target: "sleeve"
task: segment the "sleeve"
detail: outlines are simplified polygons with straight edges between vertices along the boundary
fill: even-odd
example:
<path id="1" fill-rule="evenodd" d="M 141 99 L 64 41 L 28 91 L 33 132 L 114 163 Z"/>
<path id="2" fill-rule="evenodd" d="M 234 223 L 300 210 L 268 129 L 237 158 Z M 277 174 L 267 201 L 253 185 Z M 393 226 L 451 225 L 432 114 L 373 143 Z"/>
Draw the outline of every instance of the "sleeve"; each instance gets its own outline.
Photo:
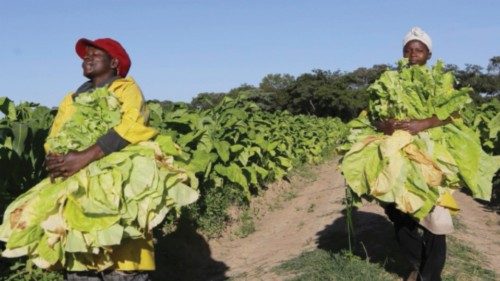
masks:
<path id="1" fill-rule="evenodd" d="M 73 115 L 75 111 L 75 107 L 73 106 L 72 93 L 66 95 L 63 99 L 59 105 L 57 113 L 53 122 L 47 138 L 57 135 L 60 131 L 64 123 Z M 46 141 L 44 147 L 46 153 L 50 152 L 50 148 Z"/>
<path id="2" fill-rule="evenodd" d="M 129 144 L 129 142 L 123 138 L 112 128 L 107 132 L 107 133 L 98 139 L 96 143 L 101 149 L 103 151 L 105 155 L 107 155 L 113 152 L 118 151 L 122 149 Z"/>
<path id="3" fill-rule="evenodd" d="M 112 141 L 119 144 L 118 146 L 123 145 L 123 141 L 133 144 L 150 139 L 157 134 L 156 130 L 148 126 L 147 122 L 149 114 L 142 93 L 140 89 L 132 78 L 125 78 L 114 81 L 110 86 L 110 91 L 113 92 L 121 104 L 122 119 L 120 124 L 117 125 L 97 142 L 102 144 L 106 143 L 106 139 L 113 139 L 112 135 L 116 133 L 115 137 L 120 137 L 124 140 Z"/>

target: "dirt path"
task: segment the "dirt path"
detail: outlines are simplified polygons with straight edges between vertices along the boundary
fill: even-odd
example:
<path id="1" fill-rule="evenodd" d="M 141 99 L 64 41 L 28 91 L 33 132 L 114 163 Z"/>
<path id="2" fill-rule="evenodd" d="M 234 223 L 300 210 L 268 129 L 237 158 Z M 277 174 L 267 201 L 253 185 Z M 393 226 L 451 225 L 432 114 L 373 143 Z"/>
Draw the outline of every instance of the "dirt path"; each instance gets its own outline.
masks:
<path id="1" fill-rule="evenodd" d="M 458 215 L 459 225 L 456 227 L 457 229 L 453 235 L 458 238 L 470 244 L 481 253 L 484 254 L 489 263 L 489 267 L 495 271 L 498 276 L 500 276 L 500 215 L 476 202 L 469 196 L 458 192 L 453 195 L 457 200 L 461 209 L 460 213 Z M 461 227 L 460 223 L 461 223 L 465 226 Z"/>
<path id="2" fill-rule="evenodd" d="M 345 220 L 341 212 L 343 208 L 342 201 L 345 192 L 343 180 L 337 168 L 336 161 L 333 160 L 325 164 L 313 167 L 312 175 L 292 178 L 291 183 L 283 182 L 271 186 L 267 192 L 252 203 L 251 210 L 258 218 L 255 224 L 256 231 L 245 238 L 236 238 L 231 229 L 221 238 L 208 241 L 212 259 L 223 263 L 228 267 L 224 275 L 235 280 L 283 280 L 270 269 L 285 260 L 298 256 L 302 252 L 316 248 L 321 248 L 335 251 L 346 247 Z M 491 268 L 500 274 L 500 215 L 489 211 L 466 195 L 457 193 L 456 198 L 462 208 L 459 218 L 459 229 L 454 235 L 485 254 Z M 378 205 L 369 202 L 355 213 L 355 228 L 358 240 L 362 241 L 365 252 L 371 259 L 386 260 L 397 253 L 397 245 L 390 239 L 381 239 L 392 234 L 392 228 Z M 395 268 L 393 273 L 400 274 L 399 269 Z M 381 244 L 381 240 L 389 241 Z M 378 257 L 376 253 L 384 253 Z"/>
<path id="3" fill-rule="evenodd" d="M 335 161 L 316 167 L 314 173 L 319 176 L 312 183 L 305 180 L 293 179 L 291 184 L 286 183 L 274 184 L 266 194 L 253 202 L 251 207 L 254 213 L 259 214 L 259 219 L 256 223 L 256 231 L 244 239 L 235 239 L 231 235 L 209 242 L 213 258 L 223 262 L 230 268 L 226 276 L 238 276 L 250 280 L 257 280 L 269 277 L 263 274 L 271 268 L 284 260 L 298 255 L 304 251 L 316 247 L 316 233 L 332 222 L 332 218 L 341 216 L 340 212 L 343 208 L 341 202 L 344 195 L 343 187 L 345 183 L 336 170 Z M 293 198 L 287 199 L 279 195 L 293 187 L 296 193 Z"/>

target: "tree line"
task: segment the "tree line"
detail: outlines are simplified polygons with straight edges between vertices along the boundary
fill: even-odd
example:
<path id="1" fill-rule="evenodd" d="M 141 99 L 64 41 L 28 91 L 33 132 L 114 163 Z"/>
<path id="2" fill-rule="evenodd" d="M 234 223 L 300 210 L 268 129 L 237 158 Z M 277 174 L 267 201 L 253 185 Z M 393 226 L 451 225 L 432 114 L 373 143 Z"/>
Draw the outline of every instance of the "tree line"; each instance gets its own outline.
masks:
<path id="1" fill-rule="evenodd" d="M 338 117 L 345 121 L 350 120 L 358 115 L 360 111 L 367 107 L 368 97 L 367 88 L 386 70 L 396 68 L 392 65 L 381 64 L 370 67 L 361 67 L 353 71 L 335 71 L 315 69 L 309 73 L 305 73 L 295 77 L 289 74 L 269 74 L 262 78 L 259 86 L 243 84 L 226 92 L 206 92 L 200 93 L 192 99 L 191 103 L 176 103 L 169 101 L 160 102 L 165 108 L 186 107 L 201 109 L 208 109 L 215 106 L 226 96 L 235 97 L 239 95 L 246 95 L 251 100 L 258 104 L 262 109 L 269 111 L 286 110 L 293 114 L 300 114 L 313 115 L 321 117 Z M 446 69 L 454 72 L 457 82 L 456 87 L 471 86 L 474 90 L 471 97 L 477 105 L 491 100 L 500 98 L 500 56 L 495 56 L 490 59 L 486 68 L 473 64 L 466 64 L 464 69 L 452 64 L 447 64 Z"/>

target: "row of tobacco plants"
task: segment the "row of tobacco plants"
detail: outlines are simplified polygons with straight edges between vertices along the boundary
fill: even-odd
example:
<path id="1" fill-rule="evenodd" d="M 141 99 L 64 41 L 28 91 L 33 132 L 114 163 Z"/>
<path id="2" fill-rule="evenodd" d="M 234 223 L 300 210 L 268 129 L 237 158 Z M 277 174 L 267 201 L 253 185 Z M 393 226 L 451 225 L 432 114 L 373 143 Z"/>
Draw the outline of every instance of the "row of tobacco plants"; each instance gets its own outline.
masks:
<path id="1" fill-rule="evenodd" d="M 182 215 L 208 236 L 218 235 L 229 217 L 227 211 L 229 206 L 233 204 L 247 205 L 252 195 L 258 194 L 267 183 L 286 177 L 289 171 L 295 167 L 304 163 L 318 163 L 344 139 L 347 133 L 347 127 L 337 118 L 319 118 L 314 116 L 292 115 L 287 112 L 267 112 L 242 97 L 233 99 L 226 98 L 216 106 L 207 110 L 198 110 L 180 107 L 164 108 L 161 103 L 149 102 L 150 116 L 150 125 L 156 128 L 161 134 L 169 136 L 179 147 L 171 152 L 177 162 L 197 175 L 201 196 L 197 203 L 186 208 Z M 0 98 L 0 166 L 0 220 L 6 205 L 48 175 L 43 168 L 44 155 L 43 144 L 57 111 L 34 103 L 21 103 L 17 105 L 7 98 Z M 499 108 L 498 99 L 477 108 L 472 107 L 464 113 L 466 121 L 481 135 L 485 149 L 492 154 L 498 154 L 499 144 L 498 134 Z M 13 274 L 22 263 L 2 260 L 0 268 L 0 280 L 16 280 Z M 173 216 L 166 220 L 164 230 L 171 229 Z M 33 281 L 43 275 L 33 275 Z M 50 276 L 44 275 L 48 280 L 52 280 Z M 29 275 L 23 278 L 29 281 Z"/>
<path id="2" fill-rule="evenodd" d="M 338 118 L 323 118 L 301 115 L 292 115 L 285 111 L 270 113 L 241 97 L 236 99 L 226 98 L 215 107 L 207 110 L 197 110 L 186 108 L 167 108 L 156 102 L 148 103 L 150 111 L 150 125 L 154 127 L 162 134 L 169 135 L 180 148 L 171 152 L 177 161 L 196 174 L 200 184 L 201 200 L 186 212 L 206 234 L 216 235 L 227 216 L 226 207 L 232 203 L 244 204 L 267 183 L 283 178 L 294 167 L 303 163 L 318 163 L 327 152 L 343 141 L 347 132 L 343 123 Z M 10 99 L 3 97 L 0 103 L 0 142 L 0 219 L 8 203 L 44 178 L 46 174 L 43 168 L 44 154 L 43 145 L 57 110 L 31 103 L 21 103 L 16 106 Z M 468 126 L 474 127 L 480 136 L 484 149 L 491 154 L 498 155 L 500 151 L 499 131 L 500 127 L 500 100 L 494 99 L 479 106 L 468 106 L 462 114 Z"/>
<path id="3" fill-rule="evenodd" d="M 186 208 L 183 213 L 183 218 L 188 220 L 208 236 L 216 236 L 222 229 L 228 217 L 227 210 L 231 204 L 244 205 L 268 183 L 286 177 L 291 169 L 304 163 L 317 163 L 323 160 L 324 156 L 343 140 L 347 132 L 346 126 L 337 118 L 320 118 L 312 116 L 292 115 L 286 112 L 267 113 L 241 96 L 235 99 L 226 98 L 217 106 L 208 110 L 197 110 L 185 108 L 165 108 L 159 103 L 149 102 L 150 116 L 150 125 L 158 130 L 160 134 L 170 136 L 172 141 L 177 144 L 177 149 L 172 149 L 171 154 L 180 166 L 196 174 L 201 196 L 197 203 Z M 57 111 L 34 103 L 22 103 L 15 105 L 9 98 L 0 98 L 0 166 L 0 219 L 3 219 L 3 212 L 9 203 L 47 176 L 43 166 L 45 155 L 43 145 Z M 22 263 L 18 261 L 12 267 L 12 261 L 3 260 L 0 269 L 0 279 L 10 280 L 15 271 L 10 271 Z M 163 230 L 171 229 L 176 214 L 172 214 L 166 221 Z M 40 275 L 32 275 L 35 280 Z"/>
<path id="4" fill-rule="evenodd" d="M 228 217 L 227 208 L 232 204 L 246 205 L 250 200 L 252 195 L 257 194 L 268 183 L 286 177 L 291 169 L 304 163 L 318 163 L 323 160 L 324 156 L 343 140 L 347 132 L 346 126 L 337 118 L 321 118 L 313 116 L 293 115 L 287 112 L 276 112 L 270 113 L 262 110 L 256 105 L 241 97 L 234 99 L 227 97 L 216 106 L 203 111 L 180 108 L 173 110 L 163 109 L 159 103 L 149 103 L 150 113 L 150 124 L 164 134 L 171 136 L 173 141 L 180 147 L 181 151 L 172 151 L 177 162 L 185 165 L 188 170 L 195 172 L 199 181 L 201 200 L 187 209 L 184 215 L 197 224 L 198 228 L 208 236 L 216 236 L 222 229 Z"/>

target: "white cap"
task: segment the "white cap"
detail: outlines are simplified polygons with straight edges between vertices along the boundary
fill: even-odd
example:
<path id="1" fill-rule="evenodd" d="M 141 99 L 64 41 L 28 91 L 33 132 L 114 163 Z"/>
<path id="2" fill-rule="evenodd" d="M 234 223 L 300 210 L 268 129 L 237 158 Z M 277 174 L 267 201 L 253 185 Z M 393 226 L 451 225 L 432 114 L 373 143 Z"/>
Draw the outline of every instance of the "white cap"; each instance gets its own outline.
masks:
<path id="1" fill-rule="evenodd" d="M 425 44 L 429 50 L 429 52 L 432 52 L 432 41 L 428 34 L 420 28 L 418 27 L 413 27 L 405 36 L 403 42 L 403 48 L 409 41 L 416 40 L 417 40 Z"/>

